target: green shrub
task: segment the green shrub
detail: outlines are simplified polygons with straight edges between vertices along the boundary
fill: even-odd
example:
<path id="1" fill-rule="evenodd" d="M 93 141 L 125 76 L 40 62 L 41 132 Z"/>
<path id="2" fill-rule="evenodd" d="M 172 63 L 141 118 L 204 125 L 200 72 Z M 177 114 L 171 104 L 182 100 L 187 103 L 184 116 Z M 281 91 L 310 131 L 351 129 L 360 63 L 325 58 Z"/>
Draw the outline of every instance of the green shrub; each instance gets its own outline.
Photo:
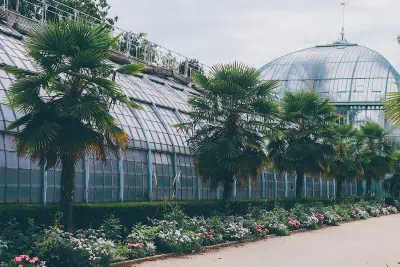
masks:
<path id="1" fill-rule="evenodd" d="M 3 245 L 3 250 L 0 254 L 0 262 L 2 261 L 7 262 L 15 256 L 22 253 L 31 255 L 36 243 L 41 241 L 42 237 L 41 232 L 41 228 L 37 226 L 33 219 L 27 219 L 27 227 L 21 227 L 20 223 L 14 218 L 12 218 L 8 221 L 4 221 L 0 222 L 0 240 L 3 240 L 2 244 L 7 246 L 7 250 Z"/>
<path id="2" fill-rule="evenodd" d="M 157 235 L 162 229 L 162 227 L 158 225 L 151 226 L 145 225 L 139 223 L 132 228 L 131 232 L 128 236 L 126 241 L 129 243 L 154 243 Z"/>
<path id="3" fill-rule="evenodd" d="M 376 200 L 376 198 L 372 198 L 355 197 L 341 200 L 321 199 L 288 199 L 276 201 L 270 199 L 248 200 L 236 200 L 228 202 L 215 200 L 189 201 L 163 201 L 141 202 L 130 202 L 94 203 L 74 204 L 75 229 L 95 228 L 99 228 L 105 219 L 112 215 L 119 219 L 121 224 L 127 229 L 140 222 L 144 223 L 148 223 L 148 218 L 153 219 L 160 219 L 165 212 L 172 206 L 178 205 L 187 216 L 204 216 L 205 218 L 220 214 L 225 215 L 244 215 L 250 213 L 252 208 L 270 211 L 277 207 L 281 207 L 287 210 L 299 203 L 305 206 L 314 205 L 319 202 L 322 206 L 332 205 L 344 201 L 348 203 L 356 203 L 364 199 L 369 200 Z M 33 219 L 37 225 L 53 225 L 56 220 L 61 209 L 58 205 L 24 204 L 6 204 L 0 206 L 0 222 L 9 221 L 10 218 L 14 218 L 18 222 L 21 229 L 25 229 L 29 227 L 28 217 Z"/>
<path id="4" fill-rule="evenodd" d="M 264 238 L 268 233 L 285 236 L 289 234 L 289 229 L 293 230 L 304 228 L 315 229 L 321 225 L 336 225 L 340 222 L 361 219 L 371 216 L 378 216 L 398 213 L 397 207 L 391 206 L 386 206 L 382 199 L 371 199 L 367 201 L 360 199 L 350 199 L 342 201 L 319 202 L 304 200 L 297 202 L 275 202 L 267 200 L 253 201 L 241 201 L 227 202 L 207 201 L 205 205 L 211 208 L 213 204 L 215 209 L 204 214 L 198 212 L 203 209 L 198 207 L 199 201 L 189 215 L 186 211 L 194 202 L 177 202 L 181 205 L 169 202 L 158 202 L 157 215 L 147 220 L 147 224 L 136 223 L 126 238 L 126 229 L 119 217 L 120 212 L 118 204 L 126 211 L 126 207 L 136 207 L 136 203 L 106 203 L 107 209 L 112 206 L 116 207 L 112 216 L 103 211 L 105 218 L 104 222 L 98 222 L 100 218 L 94 218 L 99 225 L 98 230 L 90 229 L 78 230 L 73 233 L 67 233 L 56 227 L 51 227 L 44 231 L 31 218 L 24 223 L 19 223 L 15 218 L 8 221 L 0 221 L 0 256 L 6 263 L 17 256 L 27 254 L 38 257 L 46 262 L 48 266 L 106 266 L 114 260 L 135 259 L 165 252 L 182 253 L 187 253 L 200 251 L 205 246 L 222 243 L 228 241 L 238 241 Z M 154 208 L 153 203 L 141 203 L 141 207 Z M 217 209 L 221 207 L 226 207 L 225 213 Z M 286 205 L 292 206 L 289 210 L 282 208 Z M 82 205 L 90 211 L 92 206 Z M 244 215 L 240 213 L 246 211 Z"/>
<path id="5" fill-rule="evenodd" d="M 115 247 L 112 241 L 104 239 L 104 235 L 99 231 L 90 229 L 84 231 L 80 231 L 75 234 L 64 232 L 55 226 L 45 231 L 44 239 L 38 246 L 38 254 L 40 259 L 45 259 L 47 267 L 61 267 L 80 266 L 84 267 L 99 266 L 108 266 L 113 260 L 115 253 Z"/>
<path id="6" fill-rule="evenodd" d="M 112 214 L 107 217 L 106 218 L 103 223 L 100 227 L 100 231 L 104 234 L 105 238 L 111 240 L 119 242 L 126 238 L 126 228 L 122 225 L 120 223 L 120 219 L 115 216 L 115 215 Z"/>
<path id="7" fill-rule="evenodd" d="M 159 233 L 156 239 L 156 244 L 158 251 L 163 252 L 178 253 L 176 254 L 199 252 L 202 247 L 197 236 L 195 232 L 186 231 L 182 229 L 176 230 L 169 230 Z"/>
<path id="8" fill-rule="evenodd" d="M 3 261 L 4 261 L 5 257 L 3 259 L 3 256 L 8 249 L 7 241 L 3 240 L 0 237 L 0 262 Z"/>
<path id="9" fill-rule="evenodd" d="M 119 254 L 123 257 L 127 259 L 136 259 L 154 255 L 156 251 L 155 242 L 157 236 L 160 232 L 162 230 L 160 226 L 151 226 L 139 224 L 133 227 L 125 242 L 124 248 L 119 248 Z"/>

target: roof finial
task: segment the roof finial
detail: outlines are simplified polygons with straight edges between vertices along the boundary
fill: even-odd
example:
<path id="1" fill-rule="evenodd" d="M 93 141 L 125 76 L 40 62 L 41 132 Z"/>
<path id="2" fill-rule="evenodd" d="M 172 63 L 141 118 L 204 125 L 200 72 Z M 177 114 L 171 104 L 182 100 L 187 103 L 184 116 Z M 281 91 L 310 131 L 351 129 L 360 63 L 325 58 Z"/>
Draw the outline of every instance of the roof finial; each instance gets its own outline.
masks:
<path id="1" fill-rule="evenodd" d="M 341 35 L 340 33 L 341 37 L 341 41 L 346 42 L 347 40 L 345 38 L 345 12 L 346 8 L 349 4 L 349 1 L 347 0 L 343 0 L 341 3 L 341 5 L 343 8 L 342 26 Z"/>

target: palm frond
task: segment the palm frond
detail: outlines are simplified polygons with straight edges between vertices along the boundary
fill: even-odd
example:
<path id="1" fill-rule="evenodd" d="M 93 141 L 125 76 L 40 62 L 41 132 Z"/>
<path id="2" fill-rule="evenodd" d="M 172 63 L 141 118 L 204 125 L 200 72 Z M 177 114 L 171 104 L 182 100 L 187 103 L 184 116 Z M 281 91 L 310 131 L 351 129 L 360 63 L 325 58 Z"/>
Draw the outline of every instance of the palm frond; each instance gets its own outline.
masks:
<path id="1" fill-rule="evenodd" d="M 117 73 L 128 75 L 132 75 L 140 73 L 144 68 L 144 64 L 127 64 L 122 66 L 117 69 L 116 70 Z"/>
<path id="2" fill-rule="evenodd" d="M 8 73 L 13 75 L 18 79 L 23 78 L 27 76 L 36 75 L 30 71 L 22 69 L 17 67 L 11 66 L 5 66 L 1 69 Z"/>

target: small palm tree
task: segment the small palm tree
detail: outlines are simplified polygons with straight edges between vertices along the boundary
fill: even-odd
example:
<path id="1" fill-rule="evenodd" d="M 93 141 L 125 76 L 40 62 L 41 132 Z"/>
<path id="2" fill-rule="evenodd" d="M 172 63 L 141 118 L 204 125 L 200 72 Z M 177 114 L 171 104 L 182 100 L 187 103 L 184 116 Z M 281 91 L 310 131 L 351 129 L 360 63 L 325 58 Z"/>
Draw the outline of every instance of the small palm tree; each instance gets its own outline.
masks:
<path id="1" fill-rule="evenodd" d="M 135 109 L 139 106 L 129 100 L 114 81 L 117 72 L 129 74 L 136 73 L 142 69 L 143 65 L 126 65 L 118 69 L 108 62 L 109 50 L 119 39 L 113 38 L 109 28 L 104 25 L 92 25 L 79 21 L 64 21 L 59 23 L 40 24 L 30 32 L 26 47 L 28 53 L 39 67 L 41 71 L 34 73 L 28 73 L 12 67 L 4 67 L 5 70 L 17 76 L 18 80 L 10 87 L 8 103 L 11 107 L 24 115 L 9 126 L 9 129 L 20 129 L 15 138 L 15 145 L 19 157 L 29 156 L 33 161 L 39 161 L 47 170 L 61 165 L 61 200 L 64 210 L 64 222 L 67 229 L 72 230 L 72 207 L 74 198 L 75 178 L 75 168 L 85 155 L 92 154 L 105 161 L 108 148 L 118 156 L 118 149 L 123 148 L 128 139 L 127 134 L 117 125 L 117 121 L 109 114 L 114 104 L 123 104 Z"/>
<path id="2" fill-rule="evenodd" d="M 371 188 L 373 180 L 381 180 L 389 173 L 390 169 L 390 159 L 393 152 L 393 146 L 389 143 L 384 130 L 379 124 L 373 122 L 369 122 L 364 125 L 360 127 L 361 133 L 360 137 L 362 145 L 360 153 L 362 165 L 364 172 L 364 178 L 366 181 L 366 194 L 371 196 Z"/>
<path id="3" fill-rule="evenodd" d="M 264 137 L 272 132 L 278 111 L 274 96 L 274 91 L 278 84 L 274 81 L 264 81 L 259 71 L 254 68 L 238 63 L 223 65 L 215 65 L 207 76 L 199 73 L 195 74 L 195 81 L 199 87 L 200 95 L 192 97 L 188 102 L 192 109 L 190 116 L 191 122 L 179 126 L 192 131 L 192 135 L 188 142 L 195 161 L 196 170 L 202 179 L 210 182 L 214 189 L 220 184 L 224 185 L 223 199 L 231 199 L 234 179 L 235 176 L 240 185 L 244 185 L 249 177 L 257 180 L 267 161 Z"/>
<path id="4" fill-rule="evenodd" d="M 359 141 L 359 130 L 355 129 L 351 124 L 338 124 L 334 126 L 334 131 L 336 135 L 334 146 L 335 152 L 328 162 L 323 172 L 325 176 L 335 178 L 337 182 L 337 193 L 336 197 L 341 199 L 342 195 L 342 185 L 344 181 L 357 179 L 362 177 L 363 173 L 362 163 L 361 165 L 359 150 L 360 146 Z"/>
<path id="5" fill-rule="evenodd" d="M 282 116 L 280 134 L 269 142 L 268 147 L 269 158 L 271 167 L 277 171 L 281 172 L 285 171 L 290 172 L 295 172 L 297 176 L 296 185 L 296 197 L 303 197 L 303 182 L 305 174 L 310 174 L 319 175 L 324 169 L 328 162 L 328 160 L 334 153 L 334 146 L 335 134 L 333 130 L 333 125 L 338 118 L 335 107 L 314 92 L 304 92 L 286 93 L 281 103 Z"/>
<path id="6" fill-rule="evenodd" d="M 384 185 L 384 189 L 393 197 L 397 199 L 400 197 L 400 150 L 395 150 L 392 155 L 391 157 L 390 166 L 390 171 L 392 175 L 391 177 L 385 180 Z"/>

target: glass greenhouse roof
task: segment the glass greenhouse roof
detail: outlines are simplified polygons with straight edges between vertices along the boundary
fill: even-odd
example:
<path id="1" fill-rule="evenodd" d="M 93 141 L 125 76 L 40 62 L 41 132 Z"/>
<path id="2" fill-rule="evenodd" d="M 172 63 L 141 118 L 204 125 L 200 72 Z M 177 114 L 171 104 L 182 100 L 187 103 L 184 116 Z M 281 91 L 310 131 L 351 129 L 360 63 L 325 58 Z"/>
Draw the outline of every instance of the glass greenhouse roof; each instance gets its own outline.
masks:
<path id="1" fill-rule="evenodd" d="M 187 102 L 189 96 L 197 92 L 188 86 L 180 84 L 171 78 L 162 78 L 154 75 L 144 74 L 136 76 L 130 76 L 118 74 L 117 81 L 121 86 L 127 96 L 140 103 L 144 110 L 132 110 L 123 106 L 115 106 L 112 112 L 113 116 L 118 119 L 121 126 L 129 135 L 131 139 L 128 146 L 138 148 L 169 152 L 176 152 L 187 154 L 188 150 L 185 144 L 186 136 L 186 132 L 178 132 L 170 125 L 183 123 L 184 113 L 190 111 Z M 32 61 L 26 53 L 22 36 L 14 30 L 0 23 L 0 65 L 8 65 L 35 72 L 37 69 Z M 10 123 L 14 121 L 19 115 L 4 104 L 4 100 L 7 96 L 7 90 L 14 80 L 12 76 L 0 69 L 0 95 L 1 99 L 0 108 L 0 131 L 4 131 Z"/>
<path id="2" fill-rule="evenodd" d="M 295 91 L 307 89 L 315 90 L 322 96 L 334 103 L 380 103 L 385 99 L 386 93 L 400 90 L 396 83 L 400 82 L 400 76 L 391 64 L 381 55 L 375 51 L 360 45 L 345 43 L 335 43 L 331 45 L 318 46 L 302 50 L 283 56 L 265 65 L 261 69 L 264 79 L 269 80 L 277 80 L 281 81 L 279 93 L 281 97 L 285 91 Z"/>

